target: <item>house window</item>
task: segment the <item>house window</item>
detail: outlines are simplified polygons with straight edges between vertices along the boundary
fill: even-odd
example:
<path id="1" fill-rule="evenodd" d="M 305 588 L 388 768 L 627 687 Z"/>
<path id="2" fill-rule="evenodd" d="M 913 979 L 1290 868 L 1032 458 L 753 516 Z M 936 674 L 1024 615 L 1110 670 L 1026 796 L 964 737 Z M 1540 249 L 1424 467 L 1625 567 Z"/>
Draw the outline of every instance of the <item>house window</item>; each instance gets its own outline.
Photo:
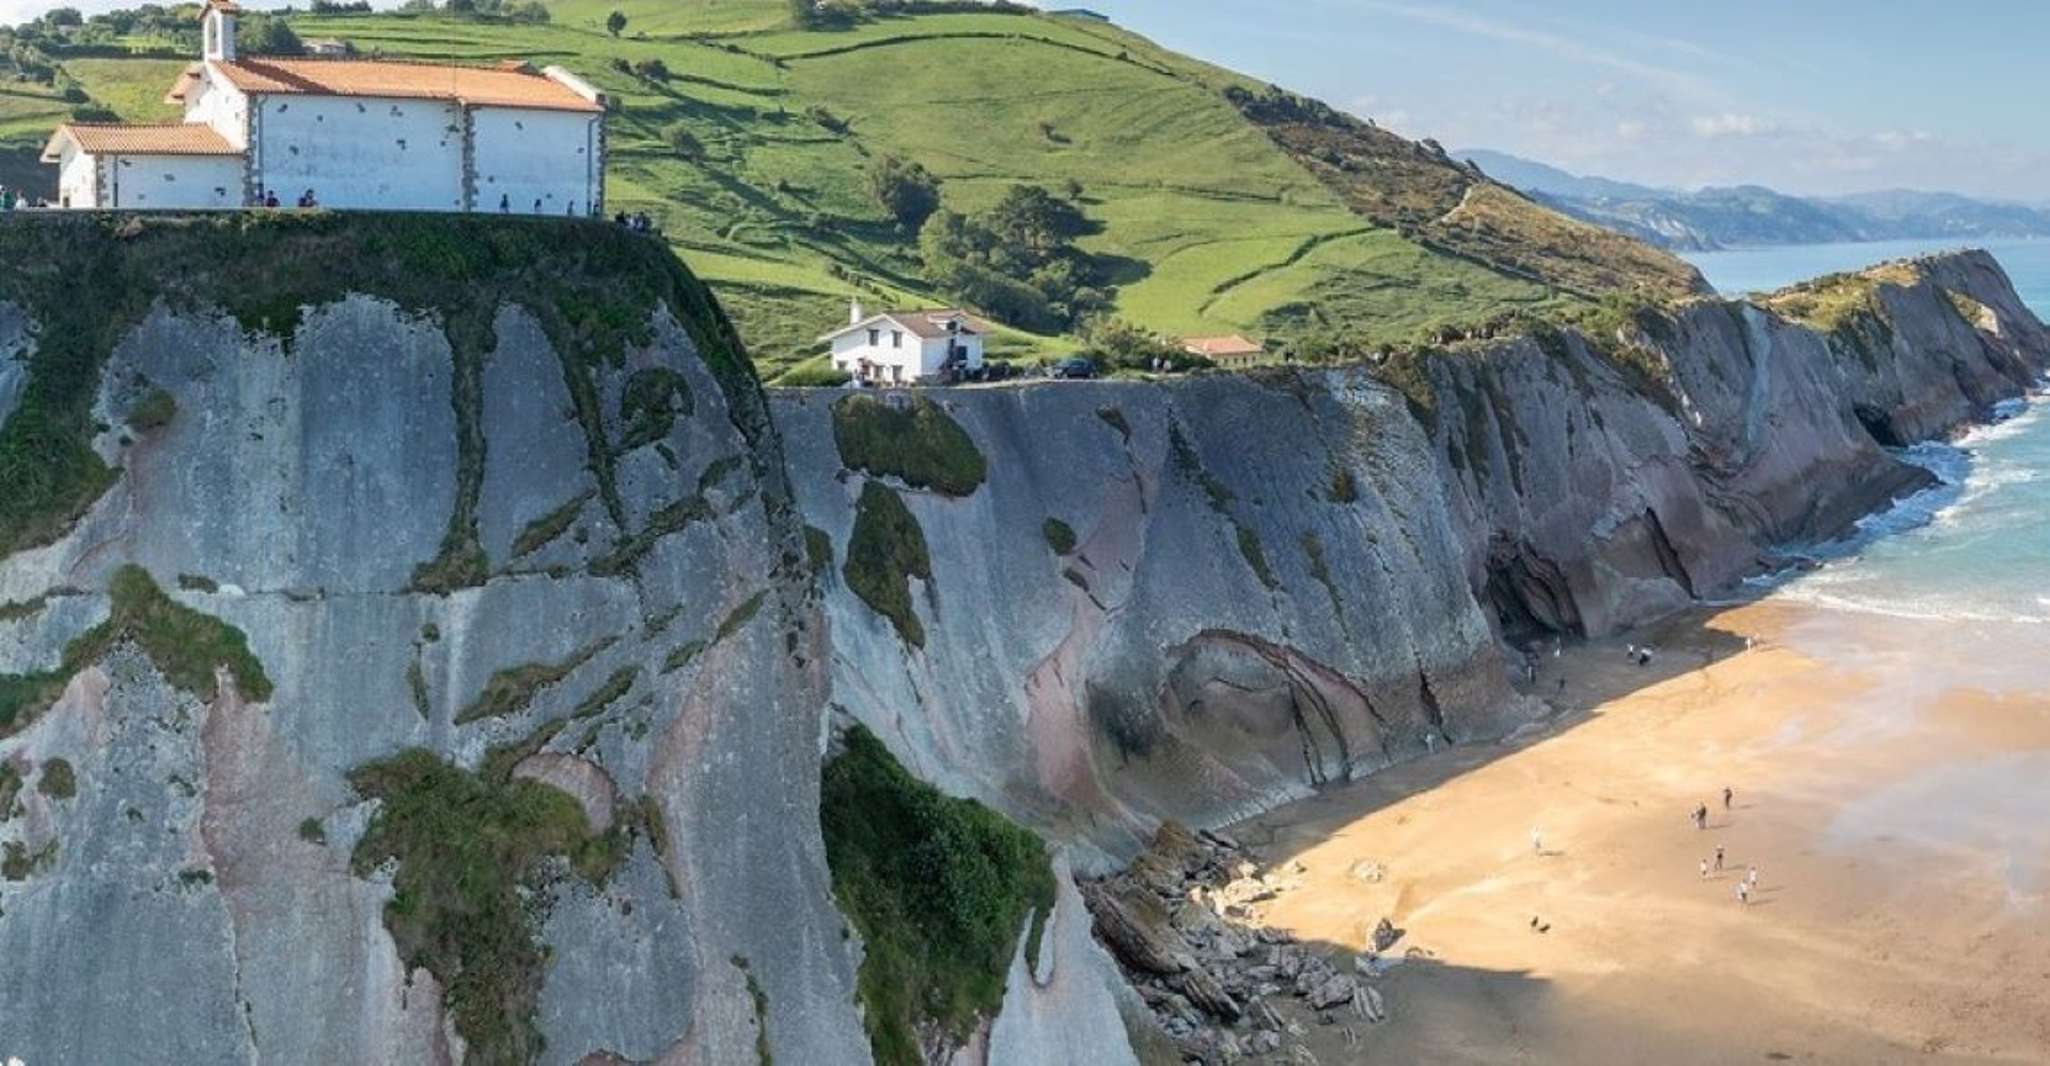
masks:
<path id="1" fill-rule="evenodd" d="M 868 343 L 871 347 L 878 346 L 880 342 L 880 329 L 872 329 L 868 331 Z"/>
<path id="2" fill-rule="evenodd" d="M 892 344 L 893 348 L 902 348 L 903 334 L 901 330 L 892 331 Z"/>

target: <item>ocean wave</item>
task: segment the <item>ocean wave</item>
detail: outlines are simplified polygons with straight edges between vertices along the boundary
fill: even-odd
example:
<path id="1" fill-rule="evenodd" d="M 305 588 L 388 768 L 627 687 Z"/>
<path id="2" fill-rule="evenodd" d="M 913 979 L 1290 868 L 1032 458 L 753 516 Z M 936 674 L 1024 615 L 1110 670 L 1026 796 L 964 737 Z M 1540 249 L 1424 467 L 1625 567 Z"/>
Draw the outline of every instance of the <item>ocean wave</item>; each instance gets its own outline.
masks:
<path id="1" fill-rule="evenodd" d="M 2050 614 L 2012 613 L 1862 596 L 1848 596 L 1829 591 L 1813 583 L 1789 582 L 1775 592 L 1773 599 L 1836 611 L 1920 621 L 2028 625 L 2050 625 Z M 2039 604 L 2050 606 L 2044 598 L 2038 597 Z"/>

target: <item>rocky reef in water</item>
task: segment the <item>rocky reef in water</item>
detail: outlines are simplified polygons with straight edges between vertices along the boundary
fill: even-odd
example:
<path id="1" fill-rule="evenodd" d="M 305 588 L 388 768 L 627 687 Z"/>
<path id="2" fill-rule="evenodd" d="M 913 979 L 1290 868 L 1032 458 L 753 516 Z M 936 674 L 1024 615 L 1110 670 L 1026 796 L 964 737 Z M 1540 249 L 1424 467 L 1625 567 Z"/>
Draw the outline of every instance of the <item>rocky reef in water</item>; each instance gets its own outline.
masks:
<path id="1" fill-rule="evenodd" d="M 608 227 L 549 221 L 315 216 L 303 219 L 31 219 L 0 234 L 0 959 L 0 1053 L 31 1061 L 840 1062 L 885 1059 L 1132 1062 L 1151 1034 L 1146 1009 L 1095 935 L 1074 877 L 1118 869 L 1169 819 L 1209 827 L 1451 742 L 1500 735 L 1544 712 L 1509 681 L 1519 643 L 1614 631 L 1730 584 L 1784 544 L 1826 535 L 1923 481 L 1881 446 L 1946 433 L 2028 386 L 2050 361 L 2050 339 L 1983 254 L 1922 261 L 1816 328 L 1755 306 L 1708 301 L 1629 316 L 1596 341 L 1565 332 L 1346 369 L 939 392 L 882 400 L 821 390 L 763 395 L 715 303 L 660 245 Z M 972 978 L 988 992 L 906 1007 L 863 982 L 864 946 L 941 942 L 901 876 L 820 812 L 822 766 L 838 767 L 853 723 L 874 766 L 828 778 L 961 845 L 931 854 L 949 912 L 978 948 L 915 980 Z M 1051 903 L 989 889 L 1009 868 L 1051 863 Z M 1003 826 L 1007 819 L 1049 841 L 1051 859 Z"/>

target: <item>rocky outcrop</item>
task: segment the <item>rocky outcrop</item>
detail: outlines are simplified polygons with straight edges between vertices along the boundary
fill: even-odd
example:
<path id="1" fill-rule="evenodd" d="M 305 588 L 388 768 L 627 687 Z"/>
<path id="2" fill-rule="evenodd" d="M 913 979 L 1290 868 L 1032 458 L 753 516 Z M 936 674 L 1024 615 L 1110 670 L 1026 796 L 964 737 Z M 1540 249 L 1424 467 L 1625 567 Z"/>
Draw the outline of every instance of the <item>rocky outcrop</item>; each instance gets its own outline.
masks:
<path id="1" fill-rule="evenodd" d="M 988 804 L 1055 841 L 1062 884 L 1033 954 L 1021 933 L 1001 1011 L 951 1054 L 957 1062 L 1131 1061 L 1172 1016 L 1277 1049 L 1294 1003 L 1359 1022 L 1380 1012 L 1368 985 L 1232 926 L 1252 884 L 1217 840 L 1135 872 L 1154 900 L 1104 887 L 1171 820 L 1210 826 L 1458 740 L 1496 736 L 1543 712 L 1505 668 L 1519 640 L 1612 631 L 1728 584 L 1776 544 L 1824 534 L 1919 481 L 1879 445 L 1949 430 L 2040 372 L 2050 344 L 1984 256 L 1927 262 L 1911 284 L 1881 286 L 1859 346 L 1743 305 L 1707 303 L 1626 325 L 1623 339 L 1505 341 L 1377 368 L 951 391 L 930 397 L 980 459 L 918 465 L 884 448 L 850 471 L 832 426 L 836 392 L 761 394 L 717 308 L 657 245 L 600 225 L 563 240 L 552 222 L 314 217 L 253 224 L 44 220 L 0 233 L 0 246 L 42 233 L 36 253 L 0 256 L 0 478 L 22 478 L 19 446 L 51 447 L 62 473 L 0 499 L 0 1031 L 0 1054 L 30 1061 L 451 1061 L 502 1054 L 554 1062 L 861 1062 L 869 1052 L 857 990 L 862 947 L 835 906 L 817 810 L 830 708 L 862 721 L 919 777 Z M 70 254 L 107 308 L 53 288 L 45 265 Z M 441 938 L 439 919 L 469 913 L 517 914 L 511 925 Z M 869 488 L 902 502 L 868 531 L 854 535 Z M 1183 911 L 1195 875 L 1218 924 Z"/>

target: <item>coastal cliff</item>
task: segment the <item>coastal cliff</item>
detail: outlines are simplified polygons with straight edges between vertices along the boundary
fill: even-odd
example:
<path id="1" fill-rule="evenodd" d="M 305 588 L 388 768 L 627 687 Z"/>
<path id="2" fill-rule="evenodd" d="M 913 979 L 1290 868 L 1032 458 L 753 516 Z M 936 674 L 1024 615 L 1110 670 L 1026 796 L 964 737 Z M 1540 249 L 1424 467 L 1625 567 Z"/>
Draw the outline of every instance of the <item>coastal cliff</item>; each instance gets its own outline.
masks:
<path id="1" fill-rule="evenodd" d="M 881 399 L 823 390 L 762 394 L 716 304 L 659 245 L 599 224 L 317 217 L 301 220 L 36 221 L 0 236 L 20 244 L 0 269 L 0 454 L 11 491 L 0 528 L 0 1051 L 30 1061 L 862 1061 L 884 1010 L 859 975 L 885 930 L 842 914 L 851 894 L 821 830 L 821 764 L 844 758 L 842 728 L 860 722 L 916 777 L 983 803 L 1053 843 L 1052 913 L 1015 937 L 994 1013 L 915 1033 L 927 1059 L 1126 1062 L 1132 1001 L 1068 878 L 1123 863 L 1164 817 L 1214 825 L 1453 742 L 1499 736 L 1546 712 L 1511 683 L 1519 643 L 1612 632 L 1724 587 L 1786 544 L 1822 537 L 1924 480 L 1881 447 L 1948 431 L 2023 390 L 2050 362 L 2050 338 L 1980 254 L 1917 263 L 1816 310 L 1704 302 L 1628 315 L 1607 330 L 1490 342 L 1371 367 L 937 392 Z M 103 290 L 75 293 L 51 262 L 107 272 Z M 24 481 L 21 447 L 39 448 L 49 476 Z"/>

